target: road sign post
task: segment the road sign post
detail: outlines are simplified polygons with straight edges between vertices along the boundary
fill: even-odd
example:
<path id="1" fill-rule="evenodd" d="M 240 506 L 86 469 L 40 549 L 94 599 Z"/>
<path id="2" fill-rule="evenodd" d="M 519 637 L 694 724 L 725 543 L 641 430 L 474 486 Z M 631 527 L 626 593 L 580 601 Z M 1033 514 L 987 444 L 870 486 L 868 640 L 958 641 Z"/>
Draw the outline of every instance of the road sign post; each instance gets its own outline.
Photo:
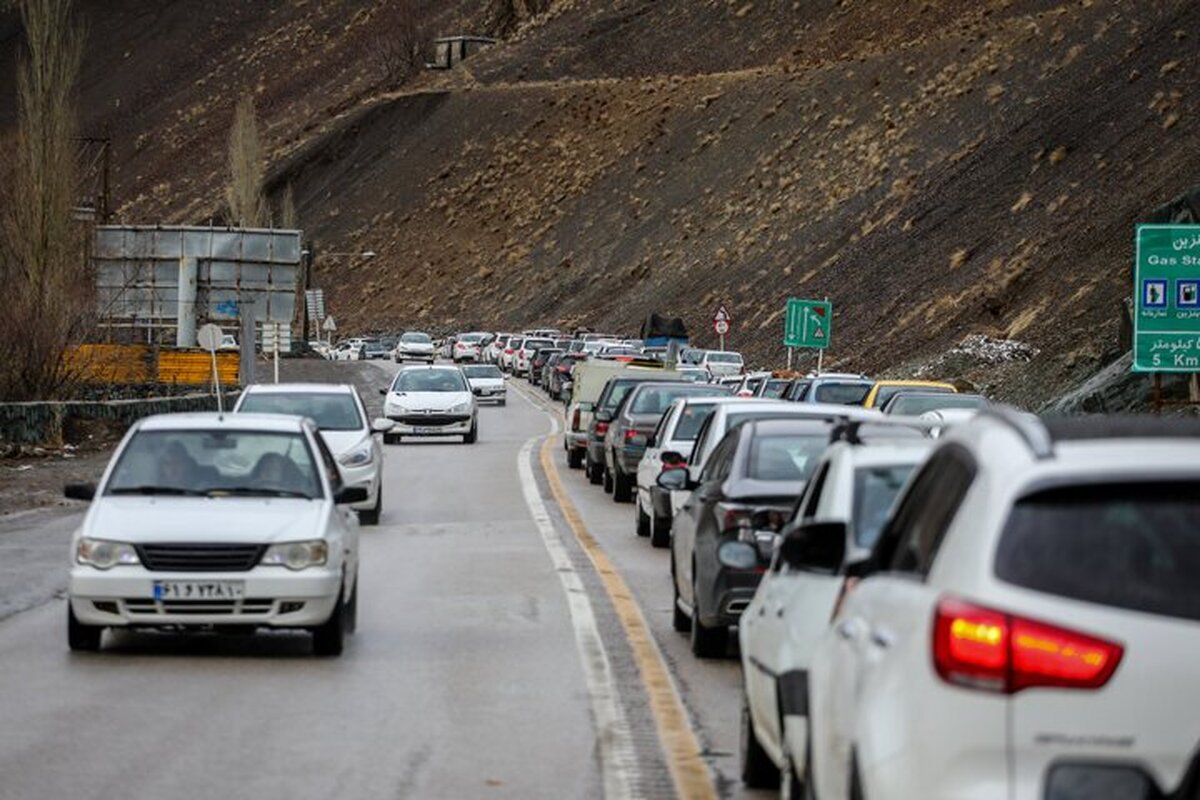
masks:
<path id="1" fill-rule="evenodd" d="M 785 324 L 783 343 L 788 349 L 788 363 L 791 368 L 792 349 L 798 347 L 818 349 L 818 364 L 817 371 L 820 372 L 823 364 L 823 353 L 828 347 L 831 339 L 832 305 L 829 300 L 812 300 L 789 298 L 786 305 Z"/>
<path id="2" fill-rule="evenodd" d="M 1137 229 L 1134 280 L 1133 349 L 1133 372 L 1162 372 L 1191 373 L 1200 372 L 1200 225 L 1141 225 Z"/>
<path id="3" fill-rule="evenodd" d="M 327 333 L 327 344 L 332 345 L 332 333 L 336 331 L 337 329 L 336 323 L 333 316 L 331 315 L 326 317 L 321 329 Z"/>
<path id="4" fill-rule="evenodd" d="M 222 399 L 218 366 L 215 354 L 223 339 L 223 331 L 219 326 L 210 323 L 201 327 L 197 333 L 197 342 L 201 348 L 209 350 L 211 358 L 213 375 L 213 384 L 217 400 L 218 412 L 223 414 L 223 403 Z"/>
<path id="5" fill-rule="evenodd" d="M 725 336 L 730 332 L 732 321 L 732 317 L 723 303 L 714 314 L 712 323 L 714 332 L 719 336 L 719 349 L 725 351 Z"/>

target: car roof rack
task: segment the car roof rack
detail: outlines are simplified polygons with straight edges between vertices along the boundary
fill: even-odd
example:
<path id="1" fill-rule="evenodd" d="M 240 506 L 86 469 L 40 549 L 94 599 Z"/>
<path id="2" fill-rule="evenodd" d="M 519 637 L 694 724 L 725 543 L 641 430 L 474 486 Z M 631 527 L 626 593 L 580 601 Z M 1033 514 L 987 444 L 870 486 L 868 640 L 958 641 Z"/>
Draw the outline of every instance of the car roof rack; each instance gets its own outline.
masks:
<path id="1" fill-rule="evenodd" d="M 883 417 L 876 419 L 851 419 L 844 416 L 833 428 L 830 435 L 830 444 L 841 442 L 853 445 L 865 445 L 862 428 L 865 424 L 869 429 L 885 429 L 890 428 L 915 432 L 923 436 L 938 427 L 939 423 L 913 418 L 898 419 Z"/>
<path id="2" fill-rule="evenodd" d="M 1153 439 L 1190 437 L 1200 437 L 1200 418 L 1166 418 L 1148 415 L 1125 415 L 1060 416 L 1045 417 L 1042 421 L 1049 437 L 1053 442 L 1111 439 Z"/>
<path id="3" fill-rule="evenodd" d="M 1033 414 L 1021 411 L 1010 406 L 991 406 L 978 411 L 977 418 L 994 420 L 1016 434 L 1028 447 L 1036 460 L 1047 460 L 1054 457 L 1054 439 L 1040 418 Z"/>

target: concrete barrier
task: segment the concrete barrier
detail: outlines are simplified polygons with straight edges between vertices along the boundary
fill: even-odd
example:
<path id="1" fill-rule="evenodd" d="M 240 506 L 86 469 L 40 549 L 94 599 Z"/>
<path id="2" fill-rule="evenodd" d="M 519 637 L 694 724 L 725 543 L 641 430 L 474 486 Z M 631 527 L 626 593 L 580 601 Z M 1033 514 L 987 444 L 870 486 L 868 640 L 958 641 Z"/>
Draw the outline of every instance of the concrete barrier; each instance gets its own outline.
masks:
<path id="1" fill-rule="evenodd" d="M 198 393 L 171 397 L 146 398 L 105 401 L 88 401 L 0 403 L 0 443 L 14 445 L 31 445 L 57 447 L 64 444 L 64 429 L 73 422 L 103 422 L 123 431 L 140 418 L 155 414 L 189 412 L 216 411 L 216 396 L 210 393 Z M 234 391 L 224 393 L 225 409 L 231 408 L 240 392 Z"/>

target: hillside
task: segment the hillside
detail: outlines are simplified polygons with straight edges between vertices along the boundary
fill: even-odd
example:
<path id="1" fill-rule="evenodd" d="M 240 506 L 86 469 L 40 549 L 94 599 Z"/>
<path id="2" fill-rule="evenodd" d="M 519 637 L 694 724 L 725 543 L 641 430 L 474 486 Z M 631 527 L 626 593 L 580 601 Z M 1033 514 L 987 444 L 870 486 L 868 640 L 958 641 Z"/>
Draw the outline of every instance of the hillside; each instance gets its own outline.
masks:
<path id="1" fill-rule="evenodd" d="M 1020 340 L 1039 350 L 1030 370 L 967 364 L 954 367 L 999 395 L 1034 405 L 1073 385 L 1117 357 L 1119 303 L 1129 292 L 1133 224 L 1198 183 L 1199 5 L 1185 0 L 1051 2 L 1047 0 L 935 0 L 899 3 L 682 0 L 561 1 L 455 72 L 423 75 L 395 91 L 377 85 L 370 68 L 371 4 L 346 2 L 270 4 L 271 14 L 251 16 L 252 4 L 218 3 L 210 25 L 185 24 L 176 4 L 161 3 L 155 16 L 140 3 L 104 4 L 103 28 L 92 28 L 84 103 L 90 125 L 111 125 L 117 146 L 119 208 L 125 221 L 200 221 L 219 214 L 224 132 L 237 91 L 254 86 L 272 154 L 272 189 L 295 186 L 302 225 L 327 251 L 369 248 L 381 254 L 367 263 L 320 262 L 312 283 L 325 287 L 345 328 L 515 326 L 539 321 L 630 330 L 652 309 L 684 315 L 700 341 L 708 343 L 707 318 L 724 301 L 737 320 L 731 342 L 763 364 L 783 362 L 781 307 L 786 296 L 829 296 L 837 307 L 831 363 L 871 371 L 927 365 L 972 332 Z M 438 33 L 486 30 L 495 10 L 464 2 L 426 12 Z"/>

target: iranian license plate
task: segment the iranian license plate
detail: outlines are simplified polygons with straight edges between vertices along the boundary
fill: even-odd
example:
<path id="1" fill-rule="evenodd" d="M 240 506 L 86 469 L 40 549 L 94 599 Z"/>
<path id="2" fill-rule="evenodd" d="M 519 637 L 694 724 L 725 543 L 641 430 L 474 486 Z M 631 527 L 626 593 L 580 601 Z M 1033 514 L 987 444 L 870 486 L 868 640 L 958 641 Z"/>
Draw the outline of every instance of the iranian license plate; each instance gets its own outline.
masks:
<path id="1" fill-rule="evenodd" d="M 234 600 L 242 598 L 244 594 L 244 581 L 156 581 L 153 585 L 154 599 L 158 601 L 171 600 Z"/>
<path id="2" fill-rule="evenodd" d="M 439 434 L 443 432 L 442 428 L 430 426 L 416 426 L 414 430 L 416 434 Z"/>

